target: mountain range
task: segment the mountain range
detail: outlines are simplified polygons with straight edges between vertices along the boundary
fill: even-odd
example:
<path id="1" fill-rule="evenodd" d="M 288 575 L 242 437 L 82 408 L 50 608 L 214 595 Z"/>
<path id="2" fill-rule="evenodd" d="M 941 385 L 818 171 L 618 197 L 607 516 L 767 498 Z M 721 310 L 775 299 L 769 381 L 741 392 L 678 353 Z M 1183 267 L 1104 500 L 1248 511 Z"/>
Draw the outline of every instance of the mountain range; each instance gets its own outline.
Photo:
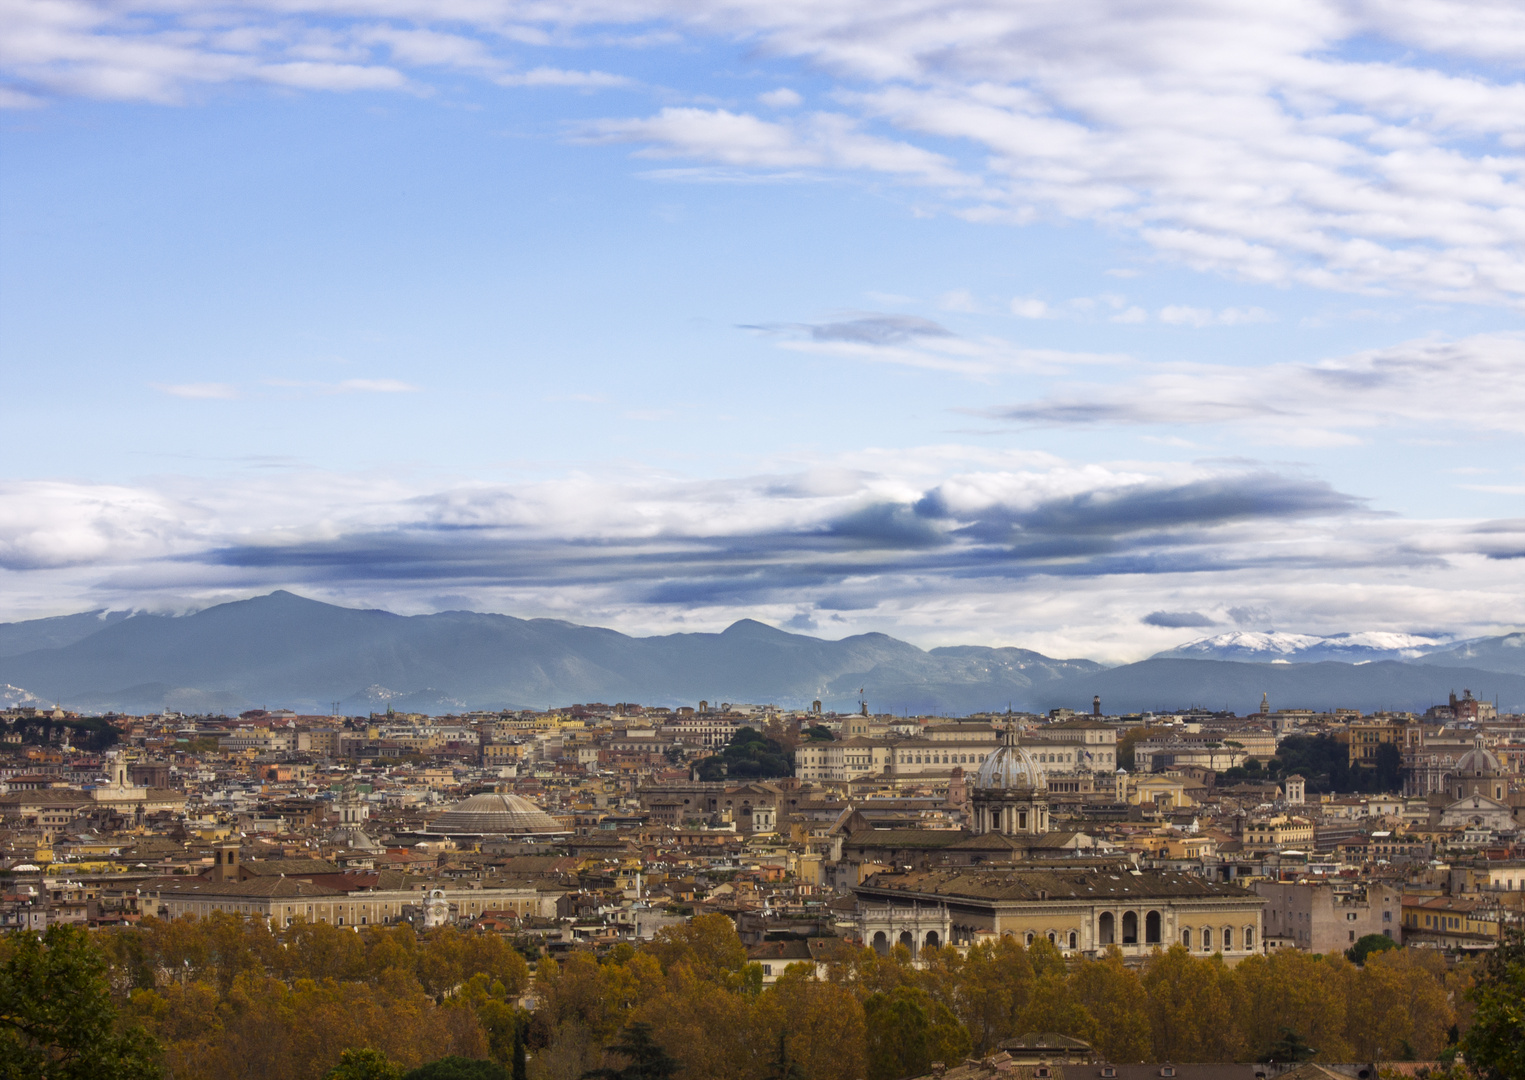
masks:
<path id="1" fill-rule="evenodd" d="M 107 611 L 0 625 L 0 685 L 81 710 L 232 712 L 255 706 L 327 713 L 335 704 L 349 714 L 386 708 L 433 712 L 626 701 L 668 705 L 731 701 L 800 706 L 819 698 L 827 709 L 856 710 L 860 687 L 874 712 L 952 714 L 1007 709 L 1040 711 L 1062 706 L 1086 711 L 1097 693 L 1110 713 L 1202 707 L 1250 712 L 1267 692 L 1276 706 L 1424 709 L 1463 687 L 1509 711 L 1525 708 L 1525 634 L 1450 643 L 1408 635 L 1219 635 L 1137 663 L 1110 668 L 1086 659 L 1055 659 L 1024 649 L 961 645 L 926 650 L 877 632 L 827 641 L 743 619 L 721 632 L 637 637 L 569 622 L 460 611 L 414 616 L 340 607 L 279 591 L 181 616 Z"/>

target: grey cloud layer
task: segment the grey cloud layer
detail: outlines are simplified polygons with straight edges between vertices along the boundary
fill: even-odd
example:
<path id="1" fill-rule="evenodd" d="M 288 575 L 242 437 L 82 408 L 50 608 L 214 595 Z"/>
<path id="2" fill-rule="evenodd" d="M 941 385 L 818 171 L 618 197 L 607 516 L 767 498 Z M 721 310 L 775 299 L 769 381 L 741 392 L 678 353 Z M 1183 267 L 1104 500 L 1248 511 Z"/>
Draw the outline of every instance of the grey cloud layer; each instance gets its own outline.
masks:
<path id="1" fill-rule="evenodd" d="M 1230 2 L 912 0 L 889 9 L 869 0 L 830 4 L 724 0 L 702 5 L 653 0 L 542 3 L 489 0 L 467 4 L 271 2 L 197 4 L 193 17 L 162 6 L 66 0 L 23 0 L 8 7 L 0 40 L 1 104 L 24 105 L 57 93 L 177 102 L 195 87 L 243 80 L 311 90 L 417 90 L 439 71 L 461 72 L 505 86 L 622 86 L 619 74 L 522 63 L 537 50 L 630 40 L 646 49 L 677 34 L 751 43 L 768 55 L 806 62 L 840 80 L 830 108 L 763 116 L 731 108 L 670 106 L 648 116 L 607 118 L 584 127 L 585 139 L 633 142 L 643 154 L 761 172 L 859 171 L 922 187 L 971 220 L 1021 222 L 1049 214 L 1127 229 L 1170 258 L 1250 280 L 1514 303 L 1525 301 L 1525 88 L 1518 76 L 1525 45 L 1525 8 L 1476 0 L 1441 0 L 1423 5 L 1330 0 L 1251 6 Z M 1341 56 L 1348 43 L 1361 43 L 1360 56 Z"/>
<path id="2" fill-rule="evenodd" d="M 1274 364 L 1255 368 L 1223 365 L 1158 366 L 1140 378 L 1104 383 L 1070 385 L 1053 396 L 982 411 L 983 415 L 1023 423 L 1070 425 L 1117 424 L 1188 426 L 1264 419 L 1295 423 L 1302 431 L 1346 432 L 1398 424 L 1424 425 L 1465 415 L 1471 428 L 1525 434 L 1525 336 L 1502 334 L 1477 336 L 1456 341 L 1423 340 L 1314 364 Z"/>

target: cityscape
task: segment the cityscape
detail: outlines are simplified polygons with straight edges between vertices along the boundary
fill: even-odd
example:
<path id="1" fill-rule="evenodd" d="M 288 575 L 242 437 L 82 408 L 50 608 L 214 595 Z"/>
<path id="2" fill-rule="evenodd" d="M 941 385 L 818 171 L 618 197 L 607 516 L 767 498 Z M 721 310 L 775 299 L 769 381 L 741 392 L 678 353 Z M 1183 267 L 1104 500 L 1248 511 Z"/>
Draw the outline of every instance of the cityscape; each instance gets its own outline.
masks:
<path id="1" fill-rule="evenodd" d="M 559 0 L 6 0 L 0 22 L 0 1080 L 1525 1080 L 1525 5 L 1498 0 Z"/>

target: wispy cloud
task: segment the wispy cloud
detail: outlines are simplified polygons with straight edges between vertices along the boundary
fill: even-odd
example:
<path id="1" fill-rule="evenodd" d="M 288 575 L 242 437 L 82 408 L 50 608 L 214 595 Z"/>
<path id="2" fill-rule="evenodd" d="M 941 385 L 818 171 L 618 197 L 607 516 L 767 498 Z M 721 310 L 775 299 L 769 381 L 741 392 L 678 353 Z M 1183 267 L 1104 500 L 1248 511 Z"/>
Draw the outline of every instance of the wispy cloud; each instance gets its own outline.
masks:
<path id="1" fill-rule="evenodd" d="M 220 383 L 187 383 L 185 384 L 154 384 L 156 389 L 171 396 L 189 399 L 211 399 L 230 400 L 241 396 L 238 388 L 232 384 Z"/>
<path id="2" fill-rule="evenodd" d="M 1363 431 L 1385 426 L 1442 424 L 1464 415 L 1470 429 L 1525 433 L 1525 336 L 1502 334 L 1474 336 L 1455 341 L 1423 340 L 1312 364 L 1273 364 L 1256 368 L 1225 364 L 1157 365 L 1139 377 L 1106 383 L 1072 384 L 1050 397 L 982 411 L 983 415 L 1024 423 L 1056 424 L 1199 425 L 1268 421 L 1241 433 L 1263 442 L 1284 438 L 1307 445 L 1349 445 Z"/>
<path id="3" fill-rule="evenodd" d="M 524 54 L 597 42 L 610 48 L 687 48 L 699 39 L 753 41 L 764 54 L 801 61 L 837 83 L 833 110 L 778 115 L 803 103 L 786 87 L 762 94 L 770 119 L 733 107 L 670 106 L 645 117 L 607 117 L 580 128 L 586 139 L 633 142 L 640 153 L 754 173 L 798 176 L 830 171 L 884 178 L 936 191 L 948 210 L 980 223 L 1088 220 L 1133 235 L 1163 257 L 1254 282 L 1511 303 L 1525 302 L 1524 83 L 1518 78 L 1525 9 L 1473 0 L 1398 5 L 1326 0 L 1254 8 L 1224 0 L 1097 8 L 1056 0 L 993 6 L 980 0 L 919 0 L 889 18 L 870 0 L 811 6 L 740 0 L 704 5 L 648 0 L 624 6 L 584 0 L 544 7 L 463 6 L 258 0 L 187 8 L 131 2 L 22 0 L 6 11 L 0 69 L 8 81 L 0 105 L 29 107 L 56 94 L 177 103 L 202 87 L 245 81 L 316 91 L 422 92 L 435 72 L 464 73 L 501 86 L 601 89 L 633 85 L 626 74 L 522 62 Z"/>
<path id="4" fill-rule="evenodd" d="M 851 312 L 829 321 L 814 323 L 755 324 L 742 328 L 774 338 L 784 348 L 830 354 L 860 360 L 952 372 L 975 378 L 985 378 L 1004 372 L 1057 374 L 1077 365 L 1121 364 L 1127 361 L 1127 356 L 1026 347 L 989 335 L 973 337 L 960 334 L 935 321 L 918 316 L 869 312 Z"/>

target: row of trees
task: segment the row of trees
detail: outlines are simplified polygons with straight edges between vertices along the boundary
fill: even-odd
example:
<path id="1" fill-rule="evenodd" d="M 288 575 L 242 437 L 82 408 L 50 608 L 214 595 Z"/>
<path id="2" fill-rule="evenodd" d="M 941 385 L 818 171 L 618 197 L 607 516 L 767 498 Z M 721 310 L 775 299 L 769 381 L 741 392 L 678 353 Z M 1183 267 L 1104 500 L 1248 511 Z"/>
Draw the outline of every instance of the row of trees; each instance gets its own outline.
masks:
<path id="1" fill-rule="evenodd" d="M 19 1076 L 318 1080 L 369 1060 L 396 1075 L 455 1076 L 476 1060 L 523 1080 L 629 1080 L 634 1044 L 679 1077 L 725 1080 L 895 1080 L 992 1050 L 1002 1039 L 1033 1031 L 1055 1031 L 1087 1040 L 1111 1061 L 1163 1061 L 1435 1059 L 1462 1043 L 1485 1077 L 1520 1077 L 1525 1036 L 1525 945 L 1515 943 L 1477 968 L 1451 968 L 1435 953 L 1396 949 L 1370 955 L 1364 964 L 1289 951 L 1228 965 L 1175 948 L 1155 953 L 1141 968 L 1129 968 L 1118 953 L 1069 962 L 1042 939 L 1029 949 L 1008 939 L 967 950 L 929 949 L 915 968 L 903 948 L 885 956 L 844 944 L 821 978 L 800 964 L 766 987 L 726 917 L 709 914 L 664 930 L 650 944 L 539 961 L 527 1012 L 516 1004 L 530 984 L 528 964 L 499 938 L 444 929 L 417 936 L 409 927 L 342 930 L 319 923 L 273 931 L 226 915 L 97 933 L 54 928 L 45 939 L 15 933 L 0 942 L 0 1077 Z"/>

